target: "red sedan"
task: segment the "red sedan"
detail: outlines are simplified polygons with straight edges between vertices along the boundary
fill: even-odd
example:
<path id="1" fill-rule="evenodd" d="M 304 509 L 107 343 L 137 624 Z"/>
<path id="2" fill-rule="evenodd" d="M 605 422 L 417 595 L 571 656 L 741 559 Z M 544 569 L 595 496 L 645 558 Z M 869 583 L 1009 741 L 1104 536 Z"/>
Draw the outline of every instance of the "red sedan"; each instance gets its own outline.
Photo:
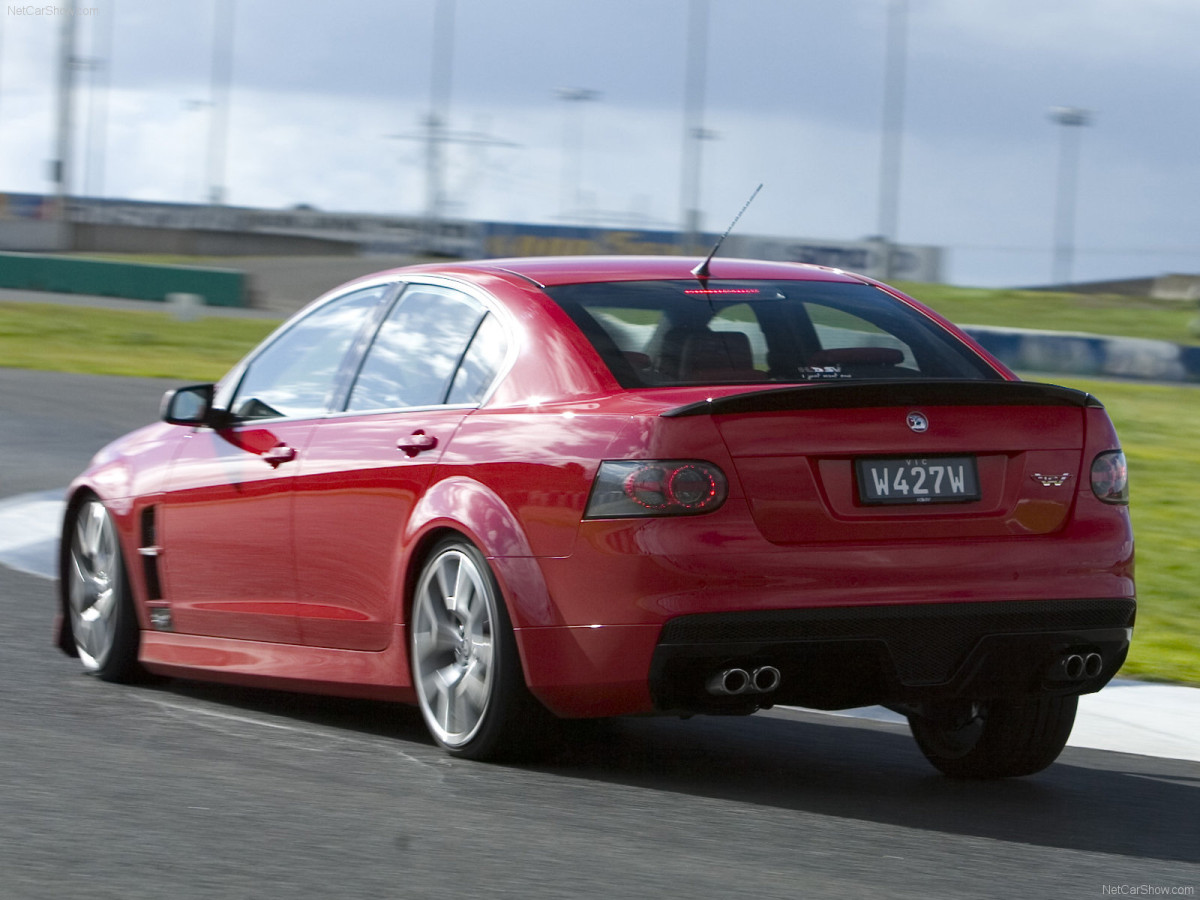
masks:
<path id="1" fill-rule="evenodd" d="M 1036 773 L 1057 758 L 1072 728 L 1078 695 L 1101 689 L 1123 664 L 1136 611 L 1125 461 L 1108 415 L 1090 394 L 1020 380 L 959 330 L 911 298 L 870 279 L 815 266 L 717 259 L 706 272 L 689 259 L 586 257 L 451 263 L 390 270 L 336 289 L 296 315 L 217 384 L 185 387 L 166 395 L 162 419 L 104 448 L 70 488 L 63 531 L 59 645 L 102 678 L 124 682 L 151 674 L 418 703 L 434 739 L 454 755 L 494 759 L 528 749 L 556 719 L 644 714 L 747 714 L 779 703 L 826 709 L 882 704 L 906 714 L 921 750 L 942 772 L 968 778 Z"/>

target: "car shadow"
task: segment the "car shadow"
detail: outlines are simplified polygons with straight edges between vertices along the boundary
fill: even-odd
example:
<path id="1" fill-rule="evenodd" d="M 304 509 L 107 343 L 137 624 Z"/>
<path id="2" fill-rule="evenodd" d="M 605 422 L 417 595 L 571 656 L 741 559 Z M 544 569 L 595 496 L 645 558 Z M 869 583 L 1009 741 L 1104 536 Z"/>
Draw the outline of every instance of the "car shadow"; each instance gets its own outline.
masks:
<path id="1" fill-rule="evenodd" d="M 563 733 L 537 762 L 515 767 L 529 771 L 896 826 L 1046 847 L 1200 864 L 1200 768 L 1195 763 L 1068 747 L 1055 765 L 1032 777 L 981 782 L 950 779 L 936 772 L 921 755 L 905 726 L 781 709 L 749 717 L 639 718 L 564 723 Z M 415 707 L 179 681 L 170 681 L 156 688 L 176 695 L 424 746 L 426 752 L 436 752 Z M 491 764 L 462 762 L 456 764 L 484 770 Z"/>

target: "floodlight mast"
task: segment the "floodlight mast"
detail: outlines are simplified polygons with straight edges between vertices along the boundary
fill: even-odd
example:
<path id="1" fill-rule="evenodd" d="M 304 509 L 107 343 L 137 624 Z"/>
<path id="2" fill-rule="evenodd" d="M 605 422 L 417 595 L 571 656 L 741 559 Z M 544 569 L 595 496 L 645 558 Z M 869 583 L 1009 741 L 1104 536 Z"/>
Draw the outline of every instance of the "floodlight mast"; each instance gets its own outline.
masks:
<path id="1" fill-rule="evenodd" d="M 208 186 L 208 203 L 213 206 L 224 206 L 227 200 L 226 169 L 232 77 L 235 18 L 234 0 L 218 0 L 214 7 L 213 41 L 209 109 L 209 129 L 206 165 L 206 178 Z"/>
<path id="2" fill-rule="evenodd" d="M 1076 210 L 1076 192 L 1081 128 L 1091 124 L 1095 114 L 1090 110 L 1076 107 L 1054 107 L 1049 112 L 1050 119 L 1062 127 L 1059 154 L 1058 182 L 1055 206 L 1053 266 L 1052 279 L 1057 286 L 1071 283 L 1075 249 L 1074 238 Z"/>
<path id="3" fill-rule="evenodd" d="M 883 117 L 880 162 L 879 201 L 877 233 L 882 244 L 882 277 L 888 281 L 895 276 L 896 244 L 898 229 L 899 201 L 903 143 L 907 44 L 908 0 L 892 0 L 888 12 Z"/>
<path id="4" fill-rule="evenodd" d="M 52 161 L 50 174 L 55 184 L 56 218 L 62 225 L 66 249 L 71 249 L 66 224 L 68 220 L 67 201 L 71 192 L 71 175 L 73 143 L 72 138 L 74 126 L 73 115 L 73 71 L 75 59 L 75 15 L 64 15 L 62 19 L 58 70 L 56 158 Z"/>
<path id="5" fill-rule="evenodd" d="M 684 124 L 681 173 L 681 230 L 682 252 L 685 256 L 693 253 L 702 229 L 700 199 L 703 141 L 716 135 L 704 126 L 705 86 L 706 79 L 709 12 L 709 0 L 689 0 L 684 97 Z"/>

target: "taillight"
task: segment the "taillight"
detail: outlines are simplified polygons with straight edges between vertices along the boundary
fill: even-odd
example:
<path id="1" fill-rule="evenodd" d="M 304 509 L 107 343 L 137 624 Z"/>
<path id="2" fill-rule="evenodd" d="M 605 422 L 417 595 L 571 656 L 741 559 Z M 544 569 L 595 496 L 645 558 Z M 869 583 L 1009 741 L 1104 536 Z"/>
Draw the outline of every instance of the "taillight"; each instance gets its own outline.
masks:
<path id="1" fill-rule="evenodd" d="M 1120 504 L 1127 504 L 1129 499 L 1128 476 L 1126 458 L 1121 450 L 1100 453 L 1094 460 L 1091 467 L 1091 488 L 1096 497 L 1105 503 Z"/>
<path id="2" fill-rule="evenodd" d="M 611 518 L 692 515 L 716 510 L 724 501 L 727 494 L 727 480 L 721 469 L 711 463 L 689 460 L 629 460 L 601 462 L 585 512 L 584 518 Z"/>

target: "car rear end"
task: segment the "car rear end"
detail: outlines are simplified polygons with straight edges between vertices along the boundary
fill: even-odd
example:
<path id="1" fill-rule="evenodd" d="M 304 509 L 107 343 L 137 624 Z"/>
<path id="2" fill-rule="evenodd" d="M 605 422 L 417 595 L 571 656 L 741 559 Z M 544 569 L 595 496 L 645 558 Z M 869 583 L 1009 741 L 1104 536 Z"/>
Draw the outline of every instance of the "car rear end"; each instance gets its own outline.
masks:
<path id="1" fill-rule="evenodd" d="M 533 638 L 525 655 L 533 690 L 561 714 L 586 715 L 624 711 L 745 712 L 779 703 L 834 709 L 878 703 L 915 711 L 1041 696 L 1064 697 L 1101 689 L 1125 659 L 1135 614 L 1132 544 L 1123 455 L 1101 403 L 1080 391 L 1020 382 L 975 345 L 914 302 L 848 276 L 807 270 L 755 279 L 742 270 L 737 278 L 551 286 L 547 290 L 590 339 L 623 388 L 642 405 L 600 463 L 572 554 L 540 563 L 570 639 Z M 556 652 L 538 658 L 536 641 Z"/>
<path id="2" fill-rule="evenodd" d="M 1122 487 L 1114 488 L 1113 471 L 1125 467 L 1108 418 L 1094 398 L 1064 389 L 1009 382 L 940 383 L 904 386 L 850 386 L 791 394 L 793 409 L 756 410 L 755 402 L 777 407 L 786 398 L 777 394 L 715 402 L 668 416 L 710 415 L 726 444 L 743 501 L 773 568 L 791 567 L 766 609 L 745 597 L 727 612 L 686 614 L 667 621 L 654 657 L 656 700 L 663 707 L 767 701 L 831 708 L 881 703 L 911 704 L 962 697 L 985 698 L 1098 691 L 1124 662 L 1133 620 L 1132 543 Z M 770 692 L 713 690 L 712 677 L 731 668 L 752 673 L 766 665 L 781 672 Z"/>

